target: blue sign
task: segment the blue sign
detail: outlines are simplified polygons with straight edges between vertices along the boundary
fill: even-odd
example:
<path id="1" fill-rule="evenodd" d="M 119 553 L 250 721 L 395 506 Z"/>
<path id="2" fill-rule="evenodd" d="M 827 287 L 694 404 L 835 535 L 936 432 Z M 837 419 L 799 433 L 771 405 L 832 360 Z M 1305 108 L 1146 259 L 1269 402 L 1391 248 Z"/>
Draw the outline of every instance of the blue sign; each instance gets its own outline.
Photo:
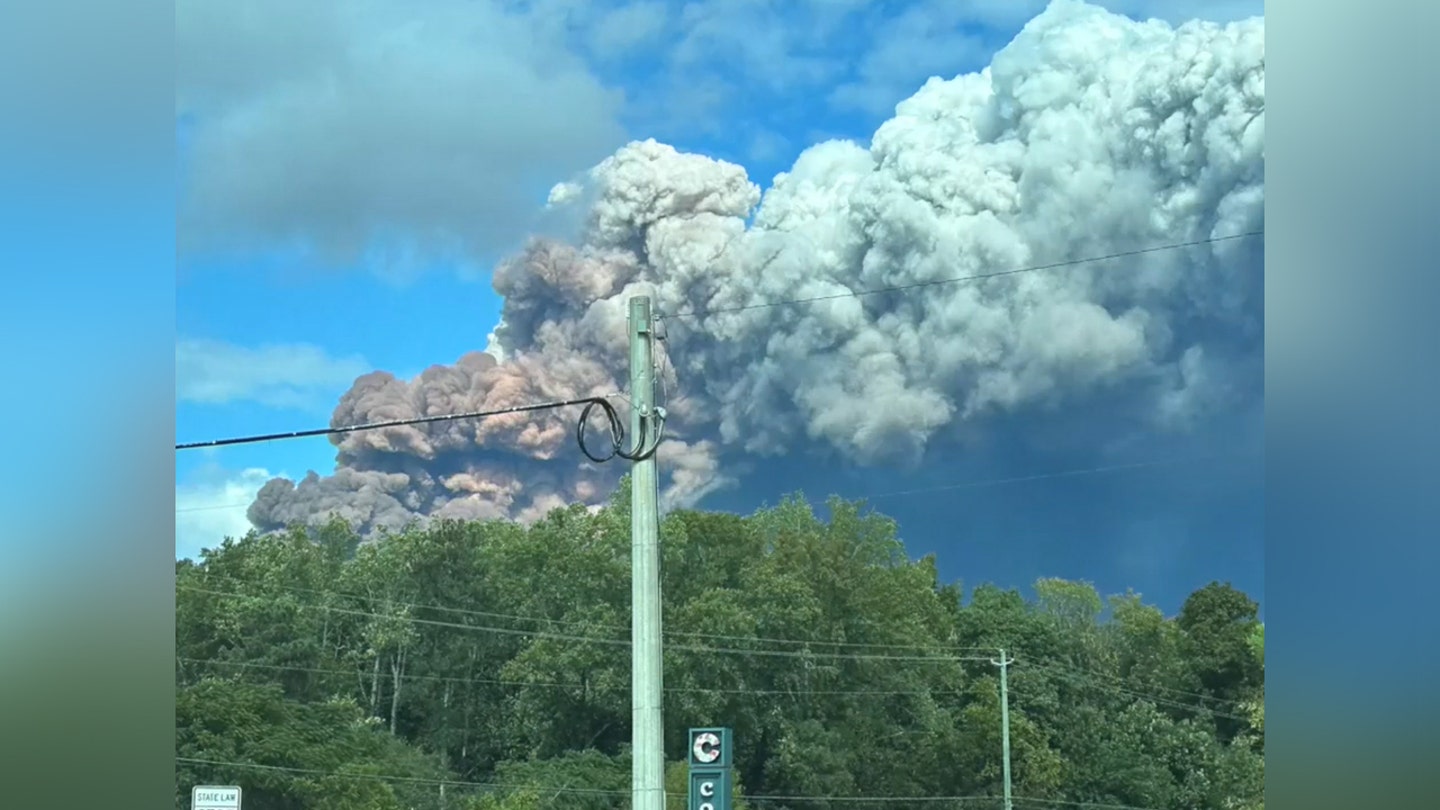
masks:
<path id="1" fill-rule="evenodd" d="M 696 728 L 689 731 L 689 771 L 688 810 L 732 810 L 731 786 L 733 759 L 731 730 L 727 728 Z"/>
<path id="2" fill-rule="evenodd" d="M 708 770 L 692 769 L 690 773 L 689 798 L 690 810 L 731 810 L 730 784 L 730 769 L 720 769 Z"/>

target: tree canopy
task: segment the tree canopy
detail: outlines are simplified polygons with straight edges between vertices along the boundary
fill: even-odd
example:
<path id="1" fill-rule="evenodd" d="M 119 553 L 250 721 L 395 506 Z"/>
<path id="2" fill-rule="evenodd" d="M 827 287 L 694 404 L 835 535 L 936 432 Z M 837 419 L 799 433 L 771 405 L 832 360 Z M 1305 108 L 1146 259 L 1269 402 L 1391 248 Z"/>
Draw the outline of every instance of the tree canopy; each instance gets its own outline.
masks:
<path id="1" fill-rule="evenodd" d="M 830 501 L 824 520 L 798 496 L 748 516 L 690 511 L 672 513 L 662 522 L 667 780 L 672 808 L 684 803 L 686 728 L 724 724 L 736 732 L 736 805 L 759 810 L 896 807 L 895 797 L 956 797 L 935 807 L 1000 808 L 1002 785 L 998 650 L 1009 656 L 1009 718 L 1016 808 L 1105 805 L 1166 810 L 1263 807 L 1263 630 L 1254 601 L 1224 583 L 1198 589 L 1172 619 L 1131 592 L 1105 599 L 1086 583 L 1049 579 L 1034 583 L 1034 598 L 987 584 L 965 591 L 939 579 L 934 558 L 909 559 L 891 520 L 848 502 Z M 364 543 L 343 524 L 227 540 L 196 562 L 177 562 L 177 807 L 188 807 L 191 784 L 241 784 L 250 810 L 317 808 L 442 810 L 628 807 L 629 779 L 629 506 L 623 492 L 605 509 L 564 508 L 527 527 L 503 522 L 442 522 Z"/>

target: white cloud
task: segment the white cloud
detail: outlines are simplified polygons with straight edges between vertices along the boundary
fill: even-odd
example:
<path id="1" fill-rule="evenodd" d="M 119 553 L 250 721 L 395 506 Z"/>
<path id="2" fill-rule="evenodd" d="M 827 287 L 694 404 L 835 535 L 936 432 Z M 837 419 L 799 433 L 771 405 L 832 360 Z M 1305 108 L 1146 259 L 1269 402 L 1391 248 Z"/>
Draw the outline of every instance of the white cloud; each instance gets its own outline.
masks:
<path id="1" fill-rule="evenodd" d="M 276 408 L 315 409 L 327 410 L 337 394 L 373 368 L 361 356 L 333 357 L 322 348 L 308 344 L 270 344 L 252 348 L 206 339 L 182 338 L 176 343 L 176 394 L 178 400 L 204 404 L 222 404 L 240 401 L 249 401 Z"/>
<path id="2" fill-rule="evenodd" d="M 241 538 L 252 528 L 245 511 L 260 488 L 276 474 L 262 468 L 250 468 L 228 477 L 220 470 L 210 467 L 200 475 L 200 481 L 176 486 L 176 559 L 196 558 L 201 550 L 218 546 L 225 537 Z"/>
<path id="3" fill-rule="evenodd" d="M 367 0 L 249 0 L 239 3 L 181 0 L 176 9 L 177 114 L 194 119 L 191 158 L 180 200 L 179 239 L 181 251 L 287 246 L 316 251 L 323 260 L 372 264 L 381 274 L 394 275 L 386 260 L 405 256 L 404 246 L 421 242 L 434 258 L 466 262 L 505 247 L 524 234 L 532 212 L 553 180 L 587 166 L 623 141 L 617 117 L 624 99 L 600 83 L 567 47 L 565 27 L 543 8 L 521 11 L 499 0 L 423 0 L 401 4 Z"/>

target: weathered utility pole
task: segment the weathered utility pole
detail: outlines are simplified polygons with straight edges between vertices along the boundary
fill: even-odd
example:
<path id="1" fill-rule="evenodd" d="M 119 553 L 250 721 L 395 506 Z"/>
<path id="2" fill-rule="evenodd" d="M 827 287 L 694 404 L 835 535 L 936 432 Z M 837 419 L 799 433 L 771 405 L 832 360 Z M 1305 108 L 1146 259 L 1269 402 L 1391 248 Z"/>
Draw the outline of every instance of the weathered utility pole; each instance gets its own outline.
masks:
<path id="1" fill-rule="evenodd" d="M 1008 710 L 1008 665 L 1013 663 L 1014 659 L 1007 659 L 1004 650 L 999 649 L 999 660 L 992 660 L 992 664 L 998 665 L 1000 672 L 1000 691 L 1002 734 L 1002 752 L 1003 794 L 1004 810 L 1012 810 L 1011 779 L 1010 728 Z"/>
<path id="2" fill-rule="evenodd" d="M 631 423 L 634 449 L 641 457 L 634 462 L 631 479 L 632 553 L 632 810 L 664 810 L 663 688 L 661 626 L 660 559 L 658 529 L 658 485 L 654 454 L 646 452 L 655 445 L 661 425 L 654 408 L 653 317 L 649 296 L 635 296 L 629 302 L 630 381 L 632 410 Z"/>

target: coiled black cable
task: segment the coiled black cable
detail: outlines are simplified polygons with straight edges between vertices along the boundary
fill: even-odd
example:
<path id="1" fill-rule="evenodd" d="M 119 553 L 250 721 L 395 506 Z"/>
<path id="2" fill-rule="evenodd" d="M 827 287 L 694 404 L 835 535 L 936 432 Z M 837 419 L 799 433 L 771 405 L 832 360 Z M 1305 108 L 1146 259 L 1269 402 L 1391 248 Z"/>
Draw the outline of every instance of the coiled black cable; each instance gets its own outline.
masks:
<path id="1" fill-rule="evenodd" d="M 627 451 L 624 447 L 625 430 L 623 423 L 613 405 L 607 399 L 595 398 L 587 401 L 577 422 L 576 439 L 582 453 L 594 463 L 604 463 L 617 457 L 633 461 L 645 460 L 653 456 L 663 435 L 664 410 L 659 408 L 652 408 L 651 413 L 642 415 L 634 447 Z M 586 442 L 586 435 L 591 413 L 597 406 L 604 412 L 610 438 L 609 455 L 598 456 L 590 451 Z M 653 441 L 647 446 L 647 436 L 650 432 L 649 427 L 652 422 L 657 424 Z"/>

